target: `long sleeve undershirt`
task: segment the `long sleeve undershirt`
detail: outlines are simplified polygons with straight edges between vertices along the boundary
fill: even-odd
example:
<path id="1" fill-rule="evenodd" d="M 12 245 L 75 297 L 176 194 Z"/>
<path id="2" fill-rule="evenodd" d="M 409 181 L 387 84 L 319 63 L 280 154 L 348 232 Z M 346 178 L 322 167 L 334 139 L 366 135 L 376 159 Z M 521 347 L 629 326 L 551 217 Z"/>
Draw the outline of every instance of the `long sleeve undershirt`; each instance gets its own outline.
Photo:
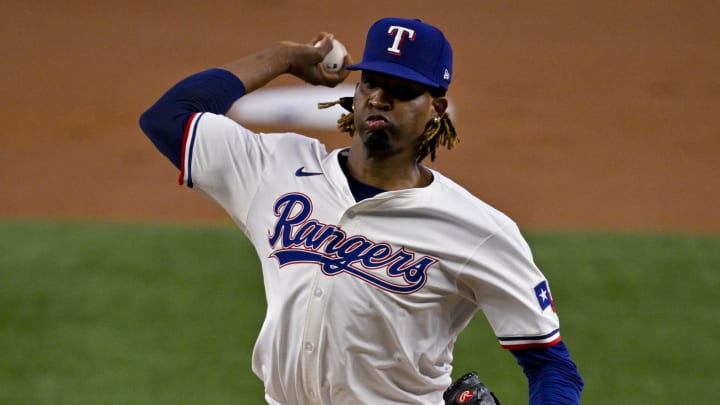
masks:
<path id="1" fill-rule="evenodd" d="M 529 392 L 529 401 L 530 405 L 551 404 L 579 404 L 584 382 L 575 365 L 565 344 L 561 341 L 553 346 L 512 350 L 511 351 L 521 366 L 528 380 Z"/>

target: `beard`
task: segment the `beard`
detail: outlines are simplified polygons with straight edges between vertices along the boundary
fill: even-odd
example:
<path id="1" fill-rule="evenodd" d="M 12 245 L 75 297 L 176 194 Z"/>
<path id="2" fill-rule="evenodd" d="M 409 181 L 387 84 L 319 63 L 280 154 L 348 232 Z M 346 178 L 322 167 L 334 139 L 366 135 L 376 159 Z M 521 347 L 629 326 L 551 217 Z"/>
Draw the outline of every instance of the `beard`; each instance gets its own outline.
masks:
<path id="1" fill-rule="evenodd" d="M 391 149 L 389 140 L 389 136 L 386 131 L 382 130 L 376 131 L 370 131 L 367 136 L 364 140 L 363 143 L 366 149 L 371 152 L 379 153 L 388 151 Z"/>

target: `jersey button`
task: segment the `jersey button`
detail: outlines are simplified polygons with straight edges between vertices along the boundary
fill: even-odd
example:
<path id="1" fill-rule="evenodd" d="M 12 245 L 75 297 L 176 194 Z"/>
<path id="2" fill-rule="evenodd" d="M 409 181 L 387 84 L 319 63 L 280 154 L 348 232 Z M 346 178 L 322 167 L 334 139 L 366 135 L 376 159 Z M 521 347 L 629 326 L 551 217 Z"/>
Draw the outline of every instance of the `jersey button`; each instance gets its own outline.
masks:
<path id="1" fill-rule="evenodd" d="M 317 297 L 321 297 L 323 294 L 323 290 L 320 288 L 316 288 L 314 291 L 314 296 Z"/>
<path id="2" fill-rule="evenodd" d="M 309 352 L 313 351 L 314 345 L 310 342 L 306 342 L 304 346 L 305 350 Z"/>

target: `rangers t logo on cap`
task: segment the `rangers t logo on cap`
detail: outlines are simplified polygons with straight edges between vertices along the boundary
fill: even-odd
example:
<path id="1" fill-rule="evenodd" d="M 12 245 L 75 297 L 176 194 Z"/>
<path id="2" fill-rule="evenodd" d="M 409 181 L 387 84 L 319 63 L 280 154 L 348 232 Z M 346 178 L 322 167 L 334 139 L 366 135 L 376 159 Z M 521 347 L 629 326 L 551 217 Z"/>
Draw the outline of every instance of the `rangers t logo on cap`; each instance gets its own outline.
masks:
<path id="1" fill-rule="evenodd" d="M 415 31 L 411 29 L 404 27 L 393 25 L 389 27 L 388 34 L 391 35 L 395 35 L 394 41 L 391 47 L 387 49 L 389 53 L 396 55 L 402 55 L 399 47 L 407 33 L 407 38 L 411 41 L 415 39 Z"/>

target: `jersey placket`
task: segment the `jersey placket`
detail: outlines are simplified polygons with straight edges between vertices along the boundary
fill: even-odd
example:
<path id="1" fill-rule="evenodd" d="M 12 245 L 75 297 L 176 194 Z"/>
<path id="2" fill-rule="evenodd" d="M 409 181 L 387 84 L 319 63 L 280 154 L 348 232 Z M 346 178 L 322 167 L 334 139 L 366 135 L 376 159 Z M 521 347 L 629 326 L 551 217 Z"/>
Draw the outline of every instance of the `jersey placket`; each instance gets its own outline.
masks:
<path id="1" fill-rule="evenodd" d="M 321 404 L 320 382 L 320 360 L 321 350 L 328 349 L 321 346 L 321 341 L 323 329 L 325 322 L 325 313 L 332 284 L 332 277 L 325 276 L 319 268 L 313 281 L 311 295 L 308 304 L 304 329 L 301 363 L 303 386 L 306 397 L 311 404 Z M 338 223 L 340 227 L 345 229 L 353 226 L 349 223 L 356 217 L 357 206 L 348 209 Z M 347 193 L 351 196 L 348 188 Z"/>
<path id="2" fill-rule="evenodd" d="M 330 293 L 330 279 L 318 271 L 311 287 L 312 291 L 308 304 L 302 344 L 301 366 L 303 382 L 303 387 L 308 403 L 315 404 L 321 404 L 320 383 L 320 356 L 322 332 L 324 325 L 324 317 L 328 294 Z"/>

